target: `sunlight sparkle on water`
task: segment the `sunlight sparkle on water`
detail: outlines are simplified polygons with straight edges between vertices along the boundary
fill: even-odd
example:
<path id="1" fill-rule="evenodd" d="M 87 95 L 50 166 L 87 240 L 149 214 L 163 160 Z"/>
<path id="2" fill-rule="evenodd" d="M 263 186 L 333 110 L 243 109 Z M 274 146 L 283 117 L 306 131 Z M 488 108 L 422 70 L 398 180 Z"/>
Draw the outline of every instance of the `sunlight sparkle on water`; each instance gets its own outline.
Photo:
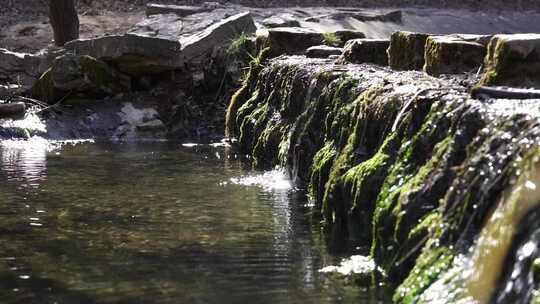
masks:
<path id="1" fill-rule="evenodd" d="M 319 272 L 328 273 L 335 272 L 339 273 L 343 275 L 360 274 L 367 274 L 371 273 L 376 270 L 380 271 L 379 267 L 375 264 L 374 260 L 368 257 L 359 255 L 354 255 L 349 258 L 342 261 L 339 266 L 328 266 L 323 268 L 319 270 Z"/>
<path id="2" fill-rule="evenodd" d="M 287 176 L 285 172 L 281 170 L 273 170 L 261 174 L 253 175 L 231 178 L 230 181 L 233 184 L 247 186 L 258 186 L 263 188 L 267 190 L 287 190 L 292 189 L 292 184 L 290 180 Z"/>

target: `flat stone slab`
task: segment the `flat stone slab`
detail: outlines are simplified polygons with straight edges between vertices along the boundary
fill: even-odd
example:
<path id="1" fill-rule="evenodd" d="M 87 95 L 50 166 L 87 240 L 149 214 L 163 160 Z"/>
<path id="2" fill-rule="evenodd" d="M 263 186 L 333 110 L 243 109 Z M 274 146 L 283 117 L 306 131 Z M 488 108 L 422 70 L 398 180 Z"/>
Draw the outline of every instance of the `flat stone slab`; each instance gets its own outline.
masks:
<path id="1" fill-rule="evenodd" d="M 146 18 L 140 22 L 134 25 L 127 33 L 146 37 L 153 37 L 174 40 L 178 40 L 180 36 L 184 33 L 186 26 L 183 21 L 183 18 L 178 16 L 174 14 L 161 14 L 159 15 L 152 15 Z"/>
<path id="2" fill-rule="evenodd" d="M 482 65 L 486 52 L 486 47 L 480 43 L 474 41 L 474 38 L 469 39 L 469 41 L 463 40 L 458 36 L 432 36 L 427 38 L 425 49 L 425 60 L 424 71 L 431 75 L 437 76 L 441 74 L 456 74 L 475 71 Z"/>
<path id="3" fill-rule="evenodd" d="M 495 35 L 491 40 L 488 47 L 488 52 L 485 61 L 485 71 L 479 84 L 482 85 L 496 85 L 540 88 L 540 34 L 515 34 L 513 35 Z"/>
<path id="4" fill-rule="evenodd" d="M 338 47 L 333 47 L 325 45 L 318 45 L 320 46 L 315 46 L 308 48 L 306 52 L 306 56 L 310 58 L 328 58 L 333 55 L 340 55 L 343 51 L 343 49 Z"/>
<path id="5" fill-rule="evenodd" d="M 366 36 L 363 32 L 359 31 L 351 30 L 336 30 L 338 31 L 327 33 L 326 35 L 330 34 L 331 35 L 335 36 L 339 41 L 338 46 L 342 47 L 349 41 L 355 39 L 359 39 L 366 38 Z"/>
<path id="6" fill-rule="evenodd" d="M 273 16 L 262 20 L 261 24 L 268 28 L 289 27 L 300 27 L 300 22 L 291 14 L 281 14 L 279 15 Z"/>
<path id="7" fill-rule="evenodd" d="M 151 37 L 134 34 L 126 34 L 124 35 L 115 35 L 107 36 L 91 39 L 81 39 L 72 41 L 64 45 L 66 49 L 77 54 L 82 54 L 107 61 L 115 62 L 121 71 L 134 75 L 146 73 L 157 73 L 181 68 L 185 65 L 180 55 L 181 49 L 181 45 L 179 41 L 165 38 Z"/>
<path id="8" fill-rule="evenodd" d="M 424 54 L 426 41 L 429 35 L 422 33 L 416 33 L 403 31 L 399 31 L 392 34 L 390 41 L 390 45 L 388 49 L 388 61 L 391 68 L 397 70 L 422 70 L 425 63 Z"/>
<path id="9" fill-rule="evenodd" d="M 161 14 L 174 14 L 180 17 L 184 17 L 202 12 L 206 12 L 211 10 L 211 8 L 198 6 L 188 6 L 170 5 L 166 5 L 150 3 L 146 5 L 146 15 L 149 16 Z"/>
<path id="10" fill-rule="evenodd" d="M 348 40 L 366 37 L 363 32 L 351 30 L 341 30 L 330 32 L 322 32 L 306 28 L 294 27 L 277 28 L 267 29 L 257 31 L 257 43 L 259 48 L 270 47 L 270 56 L 275 57 L 283 54 L 294 55 L 305 54 L 308 48 L 315 46 L 324 45 L 335 47 L 343 47 Z"/>
<path id="11" fill-rule="evenodd" d="M 257 31 L 257 36 L 258 44 L 263 47 L 269 47 L 270 49 L 271 56 L 278 56 L 282 54 L 304 54 L 308 47 L 324 44 L 325 40 L 324 33 L 304 28 L 292 28 L 288 27 L 286 28 L 275 28 L 261 31 Z"/>
<path id="12" fill-rule="evenodd" d="M 363 63 L 371 63 L 383 66 L 388 66 L 388 61 L 387 50 L 390 44 L 390 40 L 386 39 L 355 39 L 347 42 L 342 55 L 339 60 L 340 63 L 354 63 L 358 64 Z"/>
<path id="13" fill-rule="evenodd" d="M 367 22 L 374 21 L 385 22 L 400 23 L 402 19 L 402 12 L 398 10 L 398 11 L 385 12 L 385 13 L 373 11 L 372 12 L 364 11 L 339 11 L 334 13 L 322 15 L 315 16 L 306 18 L 305 21 L 310 22 L 319 22 L 324 19 L 336 20 L 340 21 L 344 20 L 348 18 L 352 18 L 362 22 Z"/>
<path id="14" fill-rule="evenodd" d="M 254 22 L 249 12 L 237 14 L 231 16 L 232 10 L 216 10 L 210 13 L 203 13 L 181 18 L 173 14 L 159 15 L 152 16 L 136 25 L 127 34 L 106 36 L 92 39 L 80 39 L 67 43 L 65 48 L 75 54 L 86 55 L 109 62 L 113 62 L 122 72 L 136 76 L 185 68 L 187 62 L 204 56 L 214 48 L 230 42 L 241 34 L 255 33 L 256 28 Z"/>
<path id="15" fill-rule="evenodd" d="M 181 51 L 182 60 L 192 65 L 200 64 L 204 58 L 210 55 L 214 48 L 221 46 L 232 41 L 236 38 L 243 34 L 250 34 L 256 32 L 256 27 L 252 15 L 248 12 L 243 12 L 227 18 L 208 27 L 201 31 L 180 40 L 182 46 Z"/>

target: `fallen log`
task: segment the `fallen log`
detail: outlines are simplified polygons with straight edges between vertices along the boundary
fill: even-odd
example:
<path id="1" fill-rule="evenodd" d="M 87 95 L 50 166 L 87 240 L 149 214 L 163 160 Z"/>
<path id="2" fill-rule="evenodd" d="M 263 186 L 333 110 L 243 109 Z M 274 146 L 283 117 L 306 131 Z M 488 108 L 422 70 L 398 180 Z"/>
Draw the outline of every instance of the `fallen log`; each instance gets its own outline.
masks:
<path id="1" fill-rule="evenodd" d="M 0 118 L 19 118 L 24 116 L 26 110 L 26 106 L 25 103 L 21 102 L 17 102 L 13 103 L 8 103 L 0 104 Z"/>
<path id="2" fill-rule="evenodd" d="M 479 86 L 471 89 L 471 97 L 475 99 L 481 99 L 479 100 L 488 99 L 540 99 L 540 90 L 530 89 L 521 89 L 505 87 L 493 87 Z"/>

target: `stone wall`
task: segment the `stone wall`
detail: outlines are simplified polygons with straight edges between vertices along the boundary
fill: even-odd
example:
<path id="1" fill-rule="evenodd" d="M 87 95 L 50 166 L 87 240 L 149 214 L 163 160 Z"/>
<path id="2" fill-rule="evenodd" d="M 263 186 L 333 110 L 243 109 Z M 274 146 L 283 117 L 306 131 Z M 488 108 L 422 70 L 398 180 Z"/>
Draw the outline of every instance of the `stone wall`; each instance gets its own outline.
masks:
<path id="1" fill-rule="evenodd" d="M 348 242 L 371 248 L 369 253 L 383 272 L 371 275 L 397 287 L 393 299 L 401 303 L 428 303 L 435 299 L 449 303 L 471 298 L 502 303 L 511 299 L 531 299 L 539 282 L 532 279 L 534 272 L 533 261 L 539 257 L 538 251 L 520 251 L 524 243 L 538 246 L 534 231 L 540 229 L 540 222 L 532 214 L 538 210 L 539 194 L 533 191 L 540 179 L 536 178 L 539 152 L 540 116 L 534 105 L 539 100 L 523 101 L 518 104 L 503 100 L 478 101 L 469 97 L 466 77 L 438 79 L 416 71 L 396 72 L 370 65 L 334 66 L 330 60 L 316 60 L 303 57 L 282 57 L 265 63 L 262 57 L 252 64 L 251 74 L 241 91 L 233 99 L 234 106 L 228 116 L 228 133 L 237 137 L 243 151 L 253 156 L 255 165 L 262 168 L 285 167 L 296 184 L 308 191 L 330 237 L 330 248 L 338 248 Z M 520 268 L 521 277 L 510 275 L 515 268 Z M 519 223 L 529 217 L 526 228 Z M 504 231 L 513 231 L 506 237 L 501 237 Z"/>

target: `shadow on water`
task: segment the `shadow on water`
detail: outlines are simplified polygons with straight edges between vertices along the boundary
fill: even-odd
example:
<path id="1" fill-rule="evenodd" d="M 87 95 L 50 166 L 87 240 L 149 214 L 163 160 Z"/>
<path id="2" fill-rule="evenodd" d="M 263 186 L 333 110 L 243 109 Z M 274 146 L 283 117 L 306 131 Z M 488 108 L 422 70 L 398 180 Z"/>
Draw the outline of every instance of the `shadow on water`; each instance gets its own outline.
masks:
<path id="1" fill-rule="evenodd" d="M 132 144 L 86 143 L 52 145 L 47 142 L 26 146 L 20 142 L 10 142 L 0 146 L 0 282 L 1 299 L 7 303 L 246 303 L 376 303 L 389 299 L 383 290 L 370 291 L 333 276 L 319 272 L 320 268 L 338 263 L 344 255 L 329 252 L 317 222 L 310 215 L 310 208 L 303 193 L 292 188 L 280 171 L 256 172 L 230 147 L 159 142 Z"/>

